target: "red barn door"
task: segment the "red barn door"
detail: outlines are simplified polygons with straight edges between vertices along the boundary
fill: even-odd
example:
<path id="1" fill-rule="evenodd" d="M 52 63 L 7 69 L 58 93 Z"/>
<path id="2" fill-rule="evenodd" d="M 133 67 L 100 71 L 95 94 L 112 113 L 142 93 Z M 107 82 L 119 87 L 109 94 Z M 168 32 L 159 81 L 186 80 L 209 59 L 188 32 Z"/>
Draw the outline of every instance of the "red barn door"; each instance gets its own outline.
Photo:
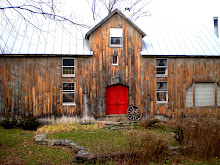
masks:
<path id="1" fill-rule="evenodd" d="M 128 106 L 128 87 L 121 85 L 114 85 L 106 88 L 106 115 L 115 114 L 126 114 L 126 113 Z"/>

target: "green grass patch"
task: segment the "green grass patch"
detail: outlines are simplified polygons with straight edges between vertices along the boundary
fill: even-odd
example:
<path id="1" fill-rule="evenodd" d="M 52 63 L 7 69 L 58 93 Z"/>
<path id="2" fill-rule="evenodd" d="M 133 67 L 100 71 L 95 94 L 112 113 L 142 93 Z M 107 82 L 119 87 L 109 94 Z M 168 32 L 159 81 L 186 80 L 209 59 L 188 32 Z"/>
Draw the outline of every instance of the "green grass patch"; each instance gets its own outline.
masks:
<path id="1" fill-rule="evenodd" d="M 5 129 L 2 127 L 0 127 L 0 160 L 1 164 L 71 164 L 73 154 L 72 150 L 66 147 L 52 147 L 40 145 L 35 144 L 33 139 L 34 135 L 34 131 L 26 131 L 19 129 Z"/>
<path id="2" fill-rule="evenodd" d="M 95 153 L 109 153 L 114 152 L 125 151 L 127 147 L 128 143 L 127 142 L 128 136 L 127 131 L 123 130 L 117 130 L 113 131 L 108 129 L 99 129 L 101 130 L 93 131 L 86 131 L 82 130 L 67 132 L 60 132 L 56 133 L 48 134 L 48 138 L 53 139 L 69 139 L 83 146 L 87 146 L 88 151 Z"/>
<path id="3" fill-rule="evenodd" d="M 94 153 L 98 154 L 102 153 L 123 152 L 127 151 L 129 147 L 129 143 L 132 139 L 133 140 L 131 135 L 133 135 L 134 131 L 124 130 L 113 130 L 115 131 L 108 129 L 100 129 L 95 131 L 93 130 L 83 130 L 64 132 L 56 132 L 49 134 L 48 133 L 48 138 L 51 139 L 68 139 L 72 140 L 80 145 L 85 146 L 87 147 L 88 151 Z M 155 135 L 162 137 L 171 145 L 175 143 L 175 141 L 172 137 L 172 135 L 168 132 L 155 131 L 144 129 L 135 129 L 136 140 L 140 140 L 141 136 L 143 136 L 149 132 L 154 132 Z"/>
<path id="4" fill-rule="evenodd" d="M 113 160 L 103 163 L 106 164 L 139 164 L 143 163 L 154 164 L 214 164 L 220 164 L 220 159 L 216 157 L 207 160 L 200 159 L 196 157 L 184 156 L 179 153 L 173 155 L 169 150 L 167 146 L 174 146 L 179 145 L 173 137 L 173 128 L 162 124 L 154 124 L 154 127 L 148 129 L 141 127 L 137 124 L 133 125 L 134 130 L 119 130 L 103 129 L 103 125 L 99 123 L 96 124 L 86 125 L 73 124 L 44 126 L 37 131 L 27 131 L 20 129 L 5 129 L 0 126 L 0 164 L 70 164 L 74 155 L 72 150 L 67 147 L 38 145 L 34 143 L 34 137 L 36 133 L 47 132 L 47 139 L 67 139 L 72 140 L 80 145 L 85 146 L 89 152 L 97 154 L 127 152 L 131 153 L 130 157 Z M 97 162 L 102 164 L 103 162 Z"/>

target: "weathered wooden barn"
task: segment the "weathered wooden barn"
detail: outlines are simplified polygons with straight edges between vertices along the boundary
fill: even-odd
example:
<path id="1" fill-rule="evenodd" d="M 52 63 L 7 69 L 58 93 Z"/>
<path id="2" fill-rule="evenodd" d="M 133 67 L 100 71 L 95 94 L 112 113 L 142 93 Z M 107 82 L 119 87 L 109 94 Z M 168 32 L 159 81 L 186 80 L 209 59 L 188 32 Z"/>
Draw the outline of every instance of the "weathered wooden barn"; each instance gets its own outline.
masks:
<path id="1" fill-rule="evenodd" d="M 117 9 L 99 23 L 87 32 L 82 39 L 76 31 L 74 40 L 71 40 L 71 35 L 68 41 L 63 39 L 64 46 L 60 45 L 58 41 L 63 40 L 57 37 L 60 33 L 47 34 L 55 37 L 45 43 L 43 38 L 33 38 L 35 32 L 27 33 L 25 40 L 18 34 L 13 36 L 13 40 L 9 39 L 12 32 L 6 33 L 8 27 L 1 27 L 2 38 L 1 43 L 0 68 L 0 117 L 28 117 L 49 118 L 53 117 L 58 118 L 63 116 L 72 117 L 82 117 L 86 115 L 96 118 L 105 117 L 109 115 L 126 114 L 129 105 L 135 105 L 141 111 L 142 115 L 162 115 L 168 117 L 173 117 L 179 114 L 183 114 L 192 109 L 209 109 L 215 111 L 220 109 L 220 40 L 215 34 L 204 26 L 200 25 L 184 25 L 180 24 L 172 25 L 148 25 L 142 30 Z M 38 51 L 39 44 L 45 45 L 43 51 Z M 22 26 L 18 22 L 15 26 Z M 7 46 L 12 44 L 12 48 Z M 49 49 L 54 51 L 48 52 Z"/>

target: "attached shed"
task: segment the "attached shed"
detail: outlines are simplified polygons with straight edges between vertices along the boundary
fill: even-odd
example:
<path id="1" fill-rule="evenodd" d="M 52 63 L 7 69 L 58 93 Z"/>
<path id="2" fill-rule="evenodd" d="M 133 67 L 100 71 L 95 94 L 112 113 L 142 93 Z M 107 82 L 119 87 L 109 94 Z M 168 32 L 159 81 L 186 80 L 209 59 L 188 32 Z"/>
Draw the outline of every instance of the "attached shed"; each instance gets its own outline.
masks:
<path id="1" fill-rule="evenodd" d="M 16 37 L 12 42 L 12 33 L 5 33 L 8 27 L 1 28 L 0 34 L 4 33 L 5 37 L 0 40 L 2 52 L 0 56 L 0 117 L 19 117 L 32 116 L 40 118 L 46 118 L 66 116 L 72 118 L 77 117 L 81 118 L 86 115 L 96 118 L 101 118 L 111 115 L 126 114 L 129 105 L 134 105 L 139 108 L 143 115 L 163 115 L 169 117 L 187 113 L 191 109 L 209 109 L 215 111 L 220 110 L 220 40 L 215 34 L 202 25 L 165 24 L 157 25 L 148 25 L 142 30 L 125 16 L 123 13 L 116 9 L 99 23 L 91 29 L 84 35 L 80 35 L 77 30 L 69 30 L 78 35 L 69 36 L 67 39 L 64 34 L 60 37 L 64 42 L 60 42 L 56 37 L 62 33 L 57 33 L 59 28 L 54 28 L 53 34 L 48 32 L 48 39 L 54 38 L 53 43 L 46 39 L 46 46 L 41 50 L 37 49 L 43 47 L 39 45 L 44 43 L 41 38 L 36 41 L 38 35 L 31 33 L 33 37 L 29 38 Z M 22 49 L 24 40 L 29 43 L 28 50 Z M 7 41 L 2 39 L 7 38 Z"/>

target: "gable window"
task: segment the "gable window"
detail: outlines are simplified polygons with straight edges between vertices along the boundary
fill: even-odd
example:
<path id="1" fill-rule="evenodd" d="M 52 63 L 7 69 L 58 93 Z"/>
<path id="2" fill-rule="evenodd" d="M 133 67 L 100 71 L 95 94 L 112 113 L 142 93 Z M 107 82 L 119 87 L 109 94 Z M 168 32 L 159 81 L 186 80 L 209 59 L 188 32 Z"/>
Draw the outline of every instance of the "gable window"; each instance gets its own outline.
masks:
<path id="1" fill-rule="evenodd" d="M 118 65 L 118 56 L 117 55 L 113 55 L 112 58 L 112 65 L 116 65 L 114 66 Z"/>
<path id="2" fill-rule="evenodd" d="M 75 77 L 75 59 L 73 58 L 63 58 L 62 61 L 62 76 L 65 77 Z"/>
<path id="3" fill-rule="evenodd" d="M 110 28 L 110 46 L 115 47 L 122 47 L 123 33 L 122 28 Z"/>
<path id="4" fill-rule="evenodd" d="M 157 103 L 167 103 L 168 101 L 168 87 L 167 82 L 157 82 L 156 87 L 156 95 Z"/>
<path id="5" fill-rule="evenodd" d="M 220 106 L 220 86 L 216 83 L 193 83 L 188 89 L 187 87 L 186 94 L 186 105 L 187 107 L 194 106 Z"/>
<path id="6" fill-rule="evenodd" d="M 62 85 L 62 104 L 65 105 L 74 105 L 75 103 L 75 83 L 71 82 L 63 82 Z"/>
<path id="7" fill-rule="evenodd" d="M 157 77 L 166 77 L 168 75 L 167 60 L 168 59 L 156 59 L 156 73 Z"/>

